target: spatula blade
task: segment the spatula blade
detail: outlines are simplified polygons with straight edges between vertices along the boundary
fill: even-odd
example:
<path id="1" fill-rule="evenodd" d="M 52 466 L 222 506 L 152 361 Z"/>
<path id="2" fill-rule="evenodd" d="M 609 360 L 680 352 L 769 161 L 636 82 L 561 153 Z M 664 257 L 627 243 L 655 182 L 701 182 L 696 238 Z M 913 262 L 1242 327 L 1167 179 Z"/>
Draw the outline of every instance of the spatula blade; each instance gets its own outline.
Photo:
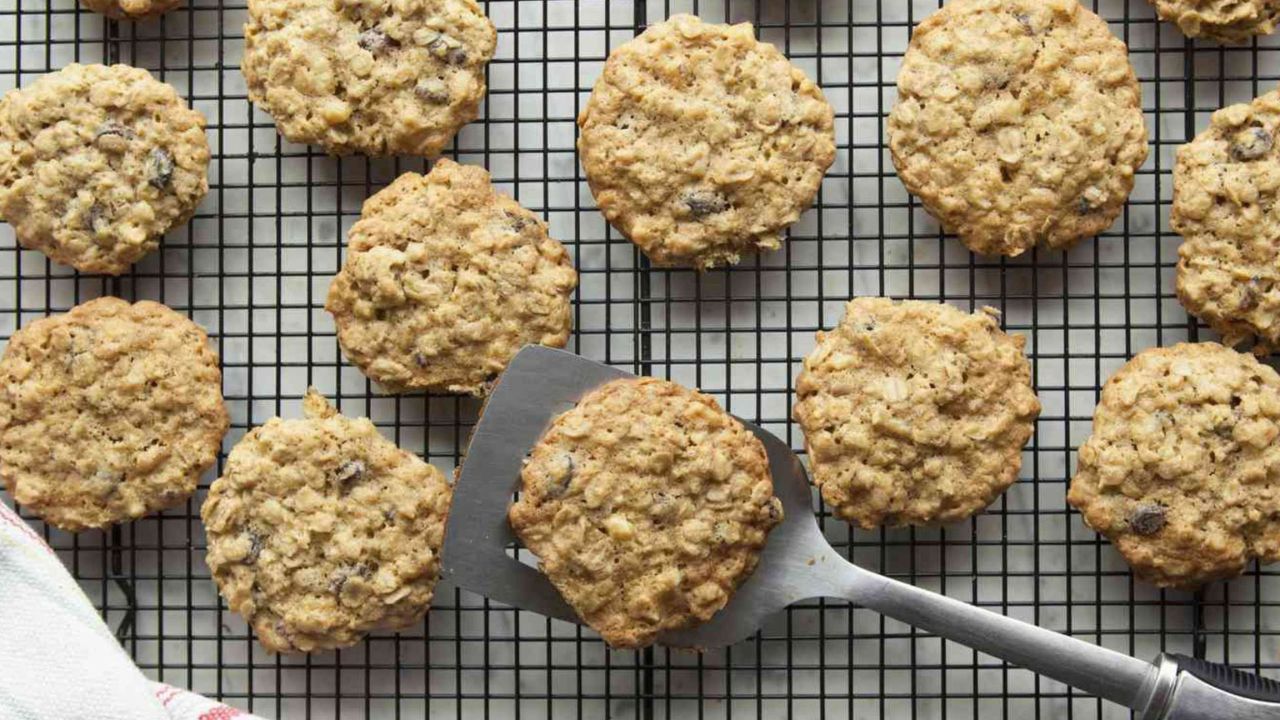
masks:
<path id="1" fill-rule="evenodd" d="M 506 514 L 519 484 L 523 460 L 554 417 L 574 406 L 588 392 L 611 380 L 633 376 L 627 372 L 581 358 L 569 352 L 533 345 L 524 347 L 509 364 L 489 396 L 470 443 L 456 484 L 442 552 L 442 576 L 456 585 L 499 602 L 571 622 L 581 622 L 550 583 L 538 570 L 511 557 L 506 550 L 515 540 Z"/>
<path id="2" fill-rule="evenodd" d="M 563 351 L 528 345 L 514 357 L 491 394 L 473 436 L 456 485 L 443 551 L 443 576 L 459 586 L 508 605 L 567 621 L 582 623 L 541 572 L 512 558 L 505 550 L 515 541 L 506 514 L 518 485 L 523 461 L 553 418 L 574 406 L 585 394 L 609 381 L 634 375 Z M 713 648 L 729 644 L 753 634 L 768 616 L 791 603 L 821 594 L 826 561 L 841 562 L 822 537 L 813 515 L 809 482 L 798 458 L 781 439 L 744 420 L 744 425 L 762 440 L 768 456 L 775 489 L 784 506 L 784 523 L 772 530 L 756 570 L 717 615 L 701 626 L 662 635 L 661 643 L 681 647 Z"/>

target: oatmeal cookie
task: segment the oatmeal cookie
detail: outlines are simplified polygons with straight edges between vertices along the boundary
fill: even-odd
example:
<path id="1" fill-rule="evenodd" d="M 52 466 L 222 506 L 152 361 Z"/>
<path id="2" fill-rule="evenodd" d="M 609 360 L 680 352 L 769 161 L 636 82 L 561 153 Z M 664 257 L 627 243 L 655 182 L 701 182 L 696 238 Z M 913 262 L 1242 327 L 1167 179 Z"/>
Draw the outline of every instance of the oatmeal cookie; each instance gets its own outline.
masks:
<path id="1" fill-rule="evenodd" d="M 1002 333 L 991 307 L 970 315 L 946 304 L 867 297 L 851 300 L 838 327 L 818 334 L 817 347 L 807 356 L 797 383 L 794 416 L 804 433 L 814 483 L 835 514 L 868 530 L 877 526 L 928 525 L 960 521 L 983 509 L 1018 478 L 1022 448 L 1031 436 L 1041 407 L 1031 384 L 1031 367 L 1023 352 L 1025 338 Z"/>
<path id="2" fill-rule="evenodd" d="M 181 5 L 182 0 L 79 0 L 84 7 L 116 20 L 145 20 L 157 17 Z"/>
<path id="3" fill-rule="evenodd" d="M 1079 450 L 1078 469 L 1071 482 L 1067 501 L 1082 512 L 1087 525 L 1106 536 L 1127 560 L 1138 577 L 1162 587 L 1194 588 L 1210 581 L 1238 575 L 1253 556 L 1265 563 L 1280 559 L 1280 381 L 1280 375 L 1253 357 L 1212 342 L 1143 350 L 1107 381 L 1094 415 L 1092 434 Z"/>
<path id="4" fill-rule="evenodd" d="M 560 243 L 548 237 L 546 224 L 511 198 L 494 190 L 484 169 L 440 159 L 426 176 L 408 172 L 366 201 L 360 220 L 350 229 L 346 261 L 331 284 L 325 308 L 335 317 L 339 342 L 347 358 L 390 391 L 430 390 L 483 395 L 519 348 L 531 343 L 563 348 L 571 326 L 570 297 L 578 280 L 567 252 Z"/>
<path id="5" fill-rule="evenodd" d="M 288 141 L 320 145 L 331 154 L 406 155 L 437 156 L 462 126 L 476 117 L 485 92 L 485 68 L 495 52 L 496 30 L 475 0 L 402 0 L 392 3 L 369 0 L 249 0 L 242 68 L 250 99 L 274 118 L 278 130 Z"/>
<path id="6" fill-rule="evenodd" d="M 123 65 L 70 65 L 23 88 L 9 91 L 0 102 L 0 218 L 12 224 L 19 244 L 86 273 L 120 274 L 158 246 L 161 235 L 190 218 L 207 191 L 207 167 L 210 157 L 203 115 L 187 107 L 172 86 L 155 80 L 147 71 Z"/>
<path id="7" fill-rule="evenodd" d="M 1039 243 L 1062 250 L 1109 227 L 1120 213 L 1148 151 L 1140 89 L 1124 43 L 1111 34 L 1105 22 L 1075 0 L 952 0 L 916 27 L 898 75 L 898 98 L 886 125 L 891 153 L 901 180 L 948 232 L 955 233 L 975 253 L 1017 256 Z"/>
<path id="8" fill-rule="evenodd" d="M 589 393 L 576 407 L 557 417 L 534 448 L 523 469 L 521 495 L 508 512 L 511 525 L 524 544 L 539 558 L 541 569 L 582 619 L 615 648 L 652 645 L 660 632 L 684 628 L 710 619 L 753 571 L 770 530 L 782 520 L 782 503 L 775 497 L 763 443 L 708 396 L 656 378 L 637 378 L 612 381 Z"/>
<path id="9" fill-rule="evenodd" d="M 199 475 L 213 464 L 230 421 L 223 401 L 218 357 L 209 347 L 206 332 L 189 319 L 163 305 L 148 301 L 132 304 L 111 296 L 80 304 L 67 313 L 35 321 L 13 334 L 0 361 L 0 477 L 16 500 L 54 526 L 70 531 L 102 528 L 180 504 L 195 491 Z"/>
<path id="10" fill-rule="evenodd" d="M 305 418 L 286 420 L 276 417 L 250 431 L 230 452 L 222 477 L 213 483 L 201 511 L 209 541 L 207 561 L 216 584 L 231 609 L 245 617 L 263 646 L 272 652 L 305 652 L 351 646 L 371 631 L 401 629 L 422 620 L 432 598 L 452 491 L 441 471 L 382 437 L 369 419 L 344 417 L 311 387 L 303 402 Z"/>
<path id="11" fill-rule="evenodd" d="M 1280 345 L 1280 202 L 1280 151 L 1275 140 L 1280 130 L 1280 91 L 1272 91 L 1248 103 L 1232 105 L 1214 113 L 1208 128 L 1177 150 L 1175 169 L 1171 227 L 1185 238 L 1179 250 L 1177 294 L 1188 311 L 1207 322 L 1231 346 L 1253 337 L 1259 341 L 1259 352 Z"/>
<path id="12" fill-rule="evenodd" d="M 578 120 L 581 130 L 578 149 L 588 182 L 603 215 L 658 265 L 694 266 L 700 269 L 737 262 L 743 252 L 778 249 L 783 232 L 816 199 L 824 174 L 835 158 L 833 111 L 819 88 L 772 45 L 755 40 L 751 24 L 714 25 L 689 15 L 675 15 L 613 51 Z"/>
<path id="13" fill-rule="evenodd" d="M 1254 36 L 1272 34 L 1280 17 L 1280 0 L 1150 0 L 1161 18 L 1174 23 L 1189 37 L 1202 37 L 1229 43 L 1245 42 Z"/>

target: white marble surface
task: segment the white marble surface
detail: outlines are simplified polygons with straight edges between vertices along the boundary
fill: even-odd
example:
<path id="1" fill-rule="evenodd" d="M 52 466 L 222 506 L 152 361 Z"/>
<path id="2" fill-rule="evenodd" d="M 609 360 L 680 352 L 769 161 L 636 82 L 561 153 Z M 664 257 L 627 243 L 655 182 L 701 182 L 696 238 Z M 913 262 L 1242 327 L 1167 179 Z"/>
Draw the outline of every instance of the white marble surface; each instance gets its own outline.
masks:
<path id="1" fill-rule="evenodd" d="M 791 382 L 817 328 L 834 324 L 849 295 L 939 296 L 962 307 L 996 304 L 1013 330 L 1026 333 L 1044 411 L 1018 483 L 986 515 L 944 530 L 856 532 L 827 519 L 827 535 L 865 565 L 1141 656 L 1192 648 L 1196 614 L 1209 655 L 1279 674 L 1280 572 L 1257 573 L 1209 591 L 1198 606 L 1187 593 L 1161 593 L 1131 581 L 1120 558 L 1065 509 L 1064 492 L 1075 449 L 1086 435 L 1098 384 L 1132 353 L 1188 337 L 1189 324 L 1172 291 L 1177 241 L 1167 224 L 1173 150 L 1222 103 L 1244 100 L 1277 82 L 1277 40 L 1267 38 L 1255 49 L 1186 44 L 1173 27 L 1158 25 L 1144 0 L 1100 0 L 1099 10 L 1131 45 L 1154 145 L 1127 212 L 1109 233 L 1066 254 L 1042 253 L 1001 263 L 973 257 L 907 198 L 881 140 L 908 26 L 937 6 L 937 0 L 701 2 L 697 9 L 707 19 L 753 20 L 820 83 L 836 110 L 840 152 L 816 207 L 797 224 L 785 249 L 726 272 L 637 271 L 637 255 L 597 214 L 573 153 L 574 119 L 609 49 L 634 35 L 634 2 L 552 0 L 485 3 L 501 34 L 484 122 L 467 126 L 456 142 L 460 160 L 485 164 L 521 202 L 546 214 L 555 236 L 569 244 L 582 274 L 573 348 L 591 357 L 698 385 L 801 447 L 799 433 L 788 421 Z M 121 528 L 116 535 L 48 536 L 114 625 L 132 601 L 108 577 L 113 566 L 127 578 L 139 612 L 125 644 L 148 674 L 277 717 L 585 717 L 832 718 L 1123 717 L 1123 713 L 1036 677 L 841 603 L 809 604 L 774 618 L 759 639 L 709 654 L 608 652 L 589 631 L 503 608 L 443 586 L 425 624 L 401 635 L 378 637 L 349 651 L 298 658 L 272 658 L 254 646 L 241 619 L 222 610 L 203 563 L 204 542 L 197 511 L 202 492 L 189 506 Z M 239 70 L 244 3 L 200 0 L 157 23 L 109 28 L 70 0 L 0 0 L 0 88 L 12 87 L 73 60 L 117 59 L 146 67 L 178 87 L 210 119 L 212 189 L 194 221 L 119 282 L 75 276 L 32 252 L 16 251 L 9 226 L 0 226 L 0 338 L 22 323 L 106 292 L 162 300 L 208 326 L 226 365 L 225 387 L 235 424 L 224 447 L 273 414 L 298 415 L 298 397 L 309 382 L 340 398 L 343 412 L 370 415 L 401 444 L 451 471 L 479 407 L 471 400 L 376 397 L 357 370 L 341 363 L 323 297 L 363 198 L 418 161 L 336 159 L 279 140 L 267 115 L 250 109 Z M 644 17 L 652 21 L 693 4 L 649 2 Z"/>

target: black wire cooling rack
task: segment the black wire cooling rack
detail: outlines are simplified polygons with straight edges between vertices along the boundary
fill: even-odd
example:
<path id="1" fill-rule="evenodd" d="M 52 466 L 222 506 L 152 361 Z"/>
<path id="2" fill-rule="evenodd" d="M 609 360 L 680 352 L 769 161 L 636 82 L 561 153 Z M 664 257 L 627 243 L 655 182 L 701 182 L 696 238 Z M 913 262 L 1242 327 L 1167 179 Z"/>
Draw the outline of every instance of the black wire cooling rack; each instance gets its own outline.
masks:
<path id="1" fill-rule="evenodd" d="M 1076 449 L 1086 435 L 1101 382 L 1133 353 L 1150 346 L 1209 336 L 1186 316 L 1172 293 L 1178 238 L 1167 229 L 1173 153 L 1217 108 L 1270 90 L 1280 76 L 1280 44 L 1274 37 L 1235 48 L 1188 41 L 1140 0 L 1086 0 L 1128 44 L 1142 85 L 1152 150 L 1124 214 L 1110 231 L 1065 254 L 1039 251 L 1011 261 L 976 257 L 940 230 L 897 181 L 884 144 L 884 118 L 893 101 L 895 76 L 913 24 L 937 8 L 939 0 L 740 2 L 491 1 L 483 4 L 501 32 L 484 115 L 460 133 L 451 155 L 487 167 L 501 186 L 548 219 L 554 235 L 572 249 L 581 276 L 571 348 L 591 358 L 702 387 L 739 414 L 802 446 L 799 432 L 788 420 L 794 377 L 817 329 L 833 325 L 851 295 L 886 294 L 1000 308 L 1008 329 L 1025 334 L 1044 411 L 1024 458 L 1022 478 L 992 508 L 968 522 L 942 529 L 853 532 L 819 508 L 828 538 L 857 563 L 947 594 L 1146 658 L 1166 649 L 1232 663 L 1274 677 L 1280 674 L 1280 571 L 1257 570 L 1200 594 L 1162 592 L 1133 581 L 1116 553 L 1066 508 L 1064 497 Z M 664 650 L 611 652 L 591 633 L 442 586 L 425 623 L 400 635 L 379 635 L 350 650 L 304 657 L 272 657 L 257 647 L 243 621 L 226 610 L 208 578 L 198 509 L 213 472 L 187 506 L 111 530 L 72 535 L 39 527 L 147 675 L 276 718 L 775 718 L 1099 718 L 1128 714 L 1065 687 L 841 602 L 803 603 L 776 617 L 753 639 L 703 656 Z M 195 219 L 124 277 L 81 276 L 15 245 L 8 225 L 0 233 L 0 338 L 22 324 L 102 294 L 161 300 L 207 326 L 220 352 L 233 425 L 223 448 L 272 415 L 296 416 L 304 387 L 314 383 L 351 415 L 368 414 L 396 442 L 450 471 L 457 462 L 480 406 L 472 400 L 443 396 L 383 397 L 341 359 L 323 297 L 363 198 L 422 161 L 328 157 L 314 148 L 283 143 L 267 116 L 251 109 L 239 71 L 245 5 L 201 0 L 145 25 L 109 22 L 67 0 L 0 0 L 0 88 L 15 87 L 73 61 L 134 63 L 177 87 L 209 120 L 211 190 Z M 780 251 L 706 274 L 652 269 L 596 212 L 574 153 L 575 119 L 608 52 L 648 24 L 682 10 L 716 21 L 750 21 L 818 81 L 837 112 L 838 157 L 817 200 Z"/>

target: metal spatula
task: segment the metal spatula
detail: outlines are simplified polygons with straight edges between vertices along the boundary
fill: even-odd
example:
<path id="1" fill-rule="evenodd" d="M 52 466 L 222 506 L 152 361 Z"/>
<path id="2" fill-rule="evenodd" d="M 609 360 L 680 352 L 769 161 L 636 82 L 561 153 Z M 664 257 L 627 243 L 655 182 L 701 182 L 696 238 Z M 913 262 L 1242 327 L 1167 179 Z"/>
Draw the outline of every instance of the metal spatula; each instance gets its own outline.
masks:
<path id="1" fill-rule="evenodd" d="M 1143 720 L 1280 719 L 1280 683 L 1187 656 L 1162 654 L 1153 664 L 866 571 L 845 560 L 825 541 L 812 510 L 810 484 L 798 458 L 783 441 L 751 423 L 743 423 L 761 439 L 768 453 L 775 491 L 785 507 L 785 521 L 772 531 L 756 571 L 718 614 L 702 626 L 662 636 L 662 643 L 676 647 L 711 648 L 727 645 L 755 633 L 770 615 L 798 601 L 821 597 L 841 598 L 1141 712 Z M 506 515 L 518 485 L 522 461 L 551 420 L 597 386 L 631 374 L 561 351 L 531 345 L 518 353 L 498 382 L 477 425 L 457 483 L 443 549 L 443 575 L 461 587 L 506 604 L 570 622 L 581 622 L 540 571 L 513 558 L 506 550 L 514 540 Z"/>

